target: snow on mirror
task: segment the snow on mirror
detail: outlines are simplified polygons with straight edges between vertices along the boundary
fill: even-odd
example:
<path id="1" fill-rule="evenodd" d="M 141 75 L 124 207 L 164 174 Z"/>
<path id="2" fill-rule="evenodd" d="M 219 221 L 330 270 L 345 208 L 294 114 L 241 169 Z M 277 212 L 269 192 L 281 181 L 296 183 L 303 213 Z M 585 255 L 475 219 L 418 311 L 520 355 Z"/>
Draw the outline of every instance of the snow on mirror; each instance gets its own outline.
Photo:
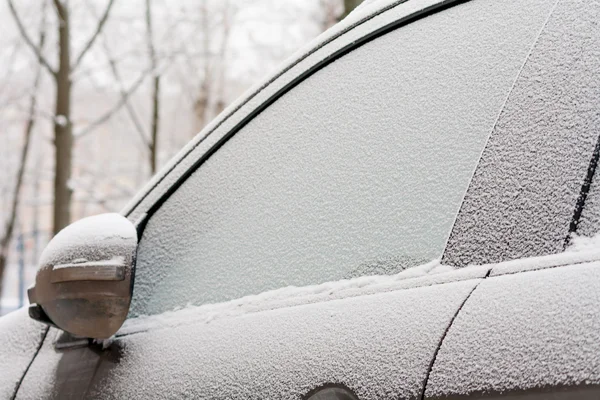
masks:
<path id="1" fill-rule="evenodd" d="M 483 148 L 509 90 L 552 5 L 547 1 L 469 2 L 409 24 L 361 46 L 308 77 L 249 122 L 193 173 L 151 217 L 141 239 L 131 315 L 156 314 L 193 304 L 216 303 L 287 286 L 304 286 L 371 274 L 392 274 L 440 257 Z M 494 13 L 498 24 L 480 16 Z"/>
<path id="2" fill-rule="evenodd" d="M 107 338 L 114 334 L 123 323 L 128 312 L 131 296 L 131 282 L 137 244 L 137 233 L 132 223 L 119 214 L 102 214 L 77 221 L 59 232 L 49 243 L 42 254 L 35 284 L 28 291 L 30 303 L 29 313 L 32 318 L 44 323 L 55 326 L 77 336 L 96 338 Z"/>

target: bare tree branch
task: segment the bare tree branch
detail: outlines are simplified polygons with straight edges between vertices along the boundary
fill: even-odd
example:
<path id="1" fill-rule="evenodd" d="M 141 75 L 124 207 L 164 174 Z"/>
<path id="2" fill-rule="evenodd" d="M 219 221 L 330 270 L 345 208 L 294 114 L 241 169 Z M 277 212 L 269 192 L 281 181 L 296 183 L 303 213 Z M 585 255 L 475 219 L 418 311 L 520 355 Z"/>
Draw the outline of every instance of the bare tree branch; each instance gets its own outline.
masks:
<path id="1" fill-rule="evenodd" d="M 105 113 L 100 117 L 86 126 L 84 129 L 74 134 L 75 138 L 78 139 L 90 133 L 94 130 L 100 125 L 108 120 L 117 112 L 127 103 L 129 98 L 141 85 L 144 80 L 149 74 L 153 72 L 152 68 L 147 70 L 143 71 L 137 79 L 121 97 L 120 101 L 112 108 Z"/>
<path id="2" fill-rule="evenodd" d="M 7 0 L 8 5 L 11 13 L 20 33 L 20 34 L 27 44 L 32 50 L 40 62 L 48 71 L 52 76 L 56 77 L 57 72 L 52 68 L 42 53 L 42 49 L 38 46 L 34 44 L 30 37 L 29 37 L 21 20 L 13 4 L 12 0 Z"/>
<path id="3" fill-rule="evenodd" d="M 108 62 L 100 62 L 94 62 L 94 65 L 80 65 L 77 71 L 73 71 L 71 76 L 74 81 L 80 80 L 82 76 L 89 76 L 94 73 L 103 71 L 111 67 Z M 122 52 L 111 53 L 115 66 L 125 62 L 134 57 L 139 57 L 140 53 L 139 49 L 145 40 L 145 38 L 140 42 L 140 46 L 136 45 L 134 47 L 133 45 L 134 49 Z"/>
<path id="4" fill-rule="evenodd" d="M 92 46 L 102 30 L 104 25 L 108 18 L 111 9 L 114 2 L 114 0 L 109 0 L 107 5 L 96 27 L 96 30 L 83 48 L 72 67 L 71 70 L 76 70 L 81 61 L 88 51 Z"/>
<path id="5" fill-rule="evenodd" d="M 142 142 L 145 146 L 149 147 L 149 143 L 146 137 L 145 131 L 132 105 L 128 100 L 128 96 L 121 76 L 117 68 L 115 59 L 111 57 L 110 50 L 105 41 L 104 43 L 104 50 L 110 66 L 111 72 L 113 76 L 119 87 L 119 92 L 121 100 L 125 102 L 125 107 L 134 126 Z"/>
<path id="6" fill-rule="evenodd" d="M 197 25 L 194 25 L 195 29 L 185 36 L 180 35 L 177 28 L 181 24 L 181 20 L 170 20 L 168 13 L 163 17 L 169 21 L 168 26 L 164 29 L 164 33 L 160 40 L 162 42 L 178 42 L 182 45 L 197 37 Z M 141 55 L 140 46 L 136 44 L 133 49 L 114 54 L 111 54 L 114 61 L 115 66 L 125 61 L 129 58 Z M 77 71 L 73 71 L 72 77 L 77 80 L 79 76 L 92 71 L 102 71 L 103 69 L 111 67 L 109 63 L 97 63 L 93 66 L 80 67 Z M 156 58 L 162 61 L 167 60 L 171 61 L 181 54 L 181 51 L 173 51 L 158 53 Z M 88 10 L 93 13 L 93 9 L 87 0 Z M 145 36 L 140 43 L 146 44 L 147 40 Z M 168 3 L 164 3 L 164 7 L 168 7 Z"/>
<path id="7" fill-rule="evenodd" d="M 121 75 L 118 70 L 117 65 L 117 61 L 113 55 L 106 39 L 106 37 L 103 30 L 100 38 L 109 67 L 114 79 L 118 83 L 120 97 L 125 103 L 125 107 L 134 126 L 144 146 L 149 148 L 149 142 L 147 138 L 142 124 L 132 105 L 127 98 L 127 93 Z M 89 7 L 90 12 L 95 13 L 89 0 L 84 3 Z"/>

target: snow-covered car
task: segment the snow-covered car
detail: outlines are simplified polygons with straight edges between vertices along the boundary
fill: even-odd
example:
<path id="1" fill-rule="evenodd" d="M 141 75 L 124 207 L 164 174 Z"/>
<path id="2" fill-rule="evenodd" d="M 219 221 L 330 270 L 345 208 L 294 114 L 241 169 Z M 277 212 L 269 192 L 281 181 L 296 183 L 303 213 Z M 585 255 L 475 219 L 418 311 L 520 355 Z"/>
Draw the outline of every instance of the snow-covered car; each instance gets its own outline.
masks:
<path id="1" fill-rule="evenodd" d="M 80 220 L 57 235 L 43 253 L 28 311 L 23 309 L 0 319 L 0 397 L 4 399 L 109 399 L 190 398 L 223 399 L 600 399 L 600 238 L 600 180 L 595 176 L 600 150 L 600 2 L 580 0 L 505 0 L 499 1 L 371 0 L 301 51 L 227 109 L 178 154 L 121 213 Z"/>

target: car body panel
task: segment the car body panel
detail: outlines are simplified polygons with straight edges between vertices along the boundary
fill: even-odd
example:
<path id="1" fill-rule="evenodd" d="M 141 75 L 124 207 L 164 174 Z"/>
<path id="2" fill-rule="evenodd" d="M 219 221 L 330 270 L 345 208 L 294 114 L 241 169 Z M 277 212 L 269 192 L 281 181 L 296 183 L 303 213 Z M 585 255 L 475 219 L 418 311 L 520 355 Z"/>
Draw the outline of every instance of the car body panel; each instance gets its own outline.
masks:
<path id="1" fill-rule="evenodd" d="M 42 342 L 48 329 L 47 327 L 29 318 L 26 307 L 5 315 L 0 320 L 0 399 L 12 399 L 20 383 L 23 376 L 27 370 Z"/>
<path id="2" fill-rule="evenodd" d="M 404 270 L 404 277 L 357 278 L 351 281 L 318 285 L 311 288 L 284 289 L 223 304 L 208 305 L 131 320 L 115 339 L 81 348 L 56 349 L 60 331 L 52 329 L 22 384 L 17 399 L 38 399 L 191 397 L 198 398 L 296 398 L 326 384 L 338 384 L 351 389 L 362 399 L 395 397 L 402 398 L 419 398 L 419 382 L 430 382 L 428 395 L 433 398 L 465 398 L 465 393 L 455 389 L 490 382 L 518 382 L 527 392 L 501 385 L 490 391 L 468 392 L 466 396 L 521 398 L 592 398 L 597 394 L 595 386 L 580 385 L 581 379 L 567 380 L 578 375 L 593 384 L 600 374 L 597 364 L 599 281 L 600 254 L 596 248 L 581 252 L 572 252 L 415 276 Z M 518 358 L 500 368 L 494 365 L 494 354 L 502 360 L 505 354 Z M 519 351 L 524 343 L 532 344 L 535 355 Z M 584 340 L 572 341 L 574 331 Z M 556 347 L 574 350 L 562 354 Z M 434 368 L 428 372 L 436 353 Z M 487 348 L 480 357 L 478 349 Z M 539 326 L 540 313 L 545 319 Z M 512 378 L 502 380 L 503 373 Z"/>
<path id="3" fill-rule="evenodd" d="M 505 394 L 512 394 L 516 398 L 531 393 L 532 398 L 550 396 L 549 392 L 557 391 L 557 398 L 568 398 L 578 392 L 584 398 L 595 398 L 600 392 L 600 268 L 600 261 L 514 273 L 502 269 L 483 281 L 464 304 L 445 337 L 435 360 L 427 385 L 426 398 L 498 397 Z"/>
<path id="4" fill-rule="evenodd" d="M 359 296 L 229 316 L 207 315 L 199 306 L 197 314 L 191 309 L 146 318 L 151 327 L 147 331 L 117 337 L 97 359 L 99 363 L 91 386 L 86 397 L 108 399 L 192 398 L 229 399 L 294 399 L 328 383 L 342 384 L 354 391 L 360 399 L 393 398 L 420 399 L 433 356 L 445 331 L 459 308 L 481 279 L 468 280 Z M 18 399 L 64 399 L 60 383 L 67 371 L 47 367 L 55 364 L 62 365 L 68 351 L 61 355 L 48 342 L 41 350 L 23 384 Z M 158 319 L 159 325 L 151 326 L 153 321 Z M 88 358 L 92 356 L 91 350 L 86 349 Z M 120 355 L 108 360 L 114 352 Z"/>
<path id="5" fill-rule="evenodd" d="M 15 399 L 51 399 L 72 400 L 84 398 L 98 365 L 98 361 L 101 354 L 101 346 L 93 345 L 86 339 L 82 340 L 73 337 L 56 328 L 50 328 L 44 342 L 25 376 Z"/>

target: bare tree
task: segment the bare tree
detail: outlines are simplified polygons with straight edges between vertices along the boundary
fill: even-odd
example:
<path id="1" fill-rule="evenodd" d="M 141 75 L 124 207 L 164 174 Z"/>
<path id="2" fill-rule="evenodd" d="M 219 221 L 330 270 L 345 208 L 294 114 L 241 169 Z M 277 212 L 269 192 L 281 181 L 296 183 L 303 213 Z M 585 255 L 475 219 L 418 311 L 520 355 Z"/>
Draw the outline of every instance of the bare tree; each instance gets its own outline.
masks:
<path id="1" fill-rule="evenodd" d="M 151 126 L 149 148 L 150 171 L 151 175 L 155 175 L 157 168 L 158 146 L 159 114 L 160 88 L 160 75 L 157 69 L 157 59 L 153 36 L 152 21 L 152 15 L 151 0 L 146 0 L 146 12 L 145 17 L 147 32 L 147 43 L 150 62 L 150 67 L 153 72 L 152 89 L 152 99 Z"/>
<path id="2" fill-rule="evenodd" d="M 130 87 L 126 88 L 120 72 L 117 67 L 117 59 L 113 56 L 111 48 L 103 34 L 101 34 L 101 40 L 104 53 L 107 59 L 109 70 L 119 89 L 119 100 L 115 105 L 94 121 L 74 133 L 76 139 L 91 133 L 115 116 L 121 108 L 124 108 L 144 148 L 147 152 L 148 164 L 151 176 L 156 173 L 158 166 L 158 148 L 159 144 L 161 93 L 160 88 L 163 75 L 174 60 L 176 55 L 168 53 L 159 55 L 155 26 L 153 19 L 153 0 L 146 0 L 144 14 L 145 29 L 144 40 L 147 49 L 148 67 L 141 72 L 139 76 Z M 148 130 L 144 127 L 131 102 L 131 97 L 142 84 L 148 75 L 152 76 L 151 83 L 151 113 Z M 167 37 L 173 34 L 177 21 L 166 29 Z"/>
<path id="3" fill-rule="evenodd" d="M 15 8 L 12 0 L 7 0 L 9 8 L 22 38 L 35 54 L 41 64 L 53 78 L 55 85 L 54 138 L 55 156 L 53 230 L 55 234 L 70 223 L 72 190 L 69 186 L 72 170 L 73 146 L 74 141 L 71 117 L 72 75 L 80 65 L 85 56 L 92 47 L 107 21 L 114 0 L 109 0 L 90 37 L 85 43 L 73 62 L 71 62 L 70 12 L 68 3 L 60 0 L 53 0 L 54 7 L 58 18 L 58 69 L 53 68 L 44 55 L 40 46 L 31 40 Z"/>
<path id="4" fill-rule="evenodd" d="M 36 54 L 40 62 L 36 70 L 28 107 L 28 116 L 25 125 L 23 135 L 23 142 L 16 170 L 16 174 L 15 183 L 5 223 L 0 238 L 0 299 L 2 296 L 2 283 L 9 254 L 11 240 L 13 235 L 19 209 L 21 193 L 31 140 L 31 138 L 36 120 L 37 94 L 40 84 L 42 67 L 41 54 L 45 41 L 45 5 L 42 11 L 42 17 L 39 40 L 35 47 L 40 50 Z"/>

